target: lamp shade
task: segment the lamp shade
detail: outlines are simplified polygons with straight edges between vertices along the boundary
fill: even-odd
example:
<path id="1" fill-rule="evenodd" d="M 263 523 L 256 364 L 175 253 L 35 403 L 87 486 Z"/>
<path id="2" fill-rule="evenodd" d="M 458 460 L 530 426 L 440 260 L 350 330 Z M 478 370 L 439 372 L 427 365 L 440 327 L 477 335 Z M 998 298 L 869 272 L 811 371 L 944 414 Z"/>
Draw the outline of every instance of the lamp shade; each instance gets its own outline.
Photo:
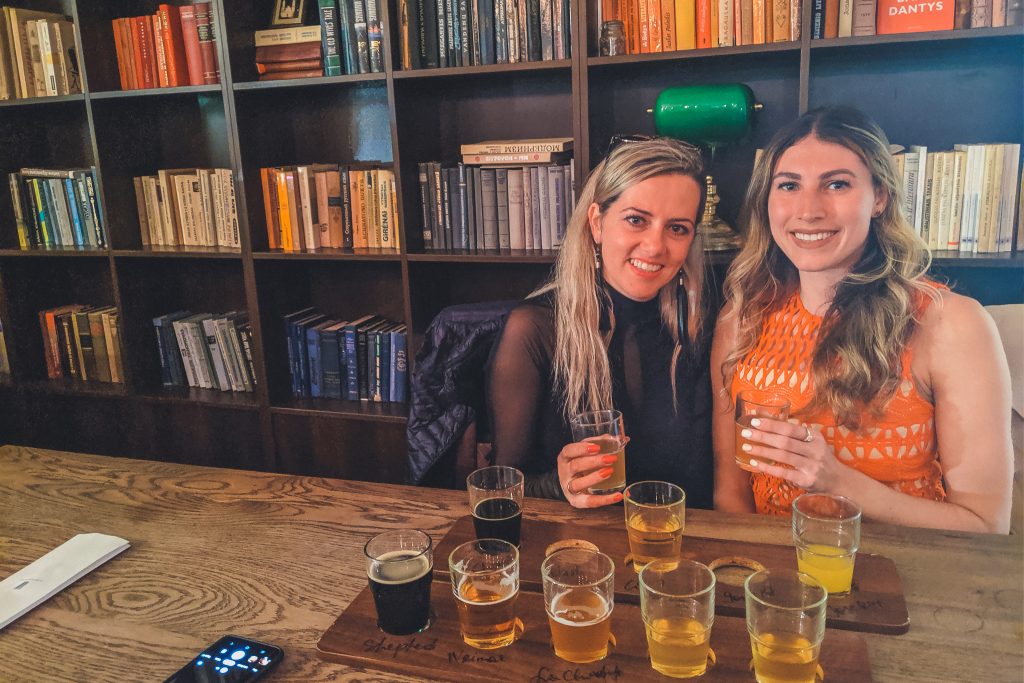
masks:
<path id="1" fill-rule="evenodd" d="M 659 94 L 653 112 L 657 134 L 714 147 L 737 141 L 745 137 L 752 125 L 754 111 L 761 105 L 755 105 L 754 94 L 747 85 L 735 83 L 680 86 L 665 89 Z"/>

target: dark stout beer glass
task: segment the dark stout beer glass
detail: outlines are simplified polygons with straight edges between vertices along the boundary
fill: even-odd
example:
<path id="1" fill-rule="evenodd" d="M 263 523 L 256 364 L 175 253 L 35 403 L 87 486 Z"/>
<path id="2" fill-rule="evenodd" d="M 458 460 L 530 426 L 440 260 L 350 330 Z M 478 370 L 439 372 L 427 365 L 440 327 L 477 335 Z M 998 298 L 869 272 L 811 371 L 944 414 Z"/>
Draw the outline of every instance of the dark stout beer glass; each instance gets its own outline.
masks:
<path id="1" fill-rule="evenodd" d="M 523 473 L 516 468 L 501 466 L 494 466 L 477 469 L 467 477 L 467 490 L 476 533 L 477 539 L 495 538 L 503 540 L 518 547 L 520 543 L 524 481 Z"/>
<path id="2" fill-rule="evenodd" d="M 394 635 L 407 635 L 425 630 L 430 624 L 430 593 L 433 571 L 432 542 L 430 536 L 419 530 L 394 530 L 381 533 L 370 540 L 364 548 L 367 564 L 367 574 L 378 617 L 378 625 L 384 632 Z"/>

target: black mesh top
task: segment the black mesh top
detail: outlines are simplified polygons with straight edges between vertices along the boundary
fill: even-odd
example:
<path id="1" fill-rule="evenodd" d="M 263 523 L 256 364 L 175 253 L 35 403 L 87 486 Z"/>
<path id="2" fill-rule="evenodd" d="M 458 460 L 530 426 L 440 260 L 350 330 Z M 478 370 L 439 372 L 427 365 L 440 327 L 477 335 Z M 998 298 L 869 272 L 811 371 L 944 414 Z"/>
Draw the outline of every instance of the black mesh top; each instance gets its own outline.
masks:
<path id="1" fill-rule="evenodd" d="M 673 340 L 661 322 L 657 299 L 636 303 L 608 287 L 616 326 L 609 347 L 614 407 L 623 413 L 626 433 L 631 439 L 626 448 L 627 481 L 660 480 L 676 483 L 686 491 L 688 507 L 711 508 L 713 504 L 713 460 L 711 446 L 711 390 L 706 343 L 695 359 L 679 358 L 676 409 L 673 405 L 670 374 Z M 492 353 L 487 372 L 487 392 L 496 464 L 519 467 L 526 475 L 526 495 L 554 498 L 563 497 L 557 477 L 556 458 L 561 449 L 572 440 L 562 401 L 553 388 L 552 364 L 555 336 L 553 303 L 550 295 L 525 300 L 512 311 Z M 608 328 L 608 315 L 601 327 Z"/>

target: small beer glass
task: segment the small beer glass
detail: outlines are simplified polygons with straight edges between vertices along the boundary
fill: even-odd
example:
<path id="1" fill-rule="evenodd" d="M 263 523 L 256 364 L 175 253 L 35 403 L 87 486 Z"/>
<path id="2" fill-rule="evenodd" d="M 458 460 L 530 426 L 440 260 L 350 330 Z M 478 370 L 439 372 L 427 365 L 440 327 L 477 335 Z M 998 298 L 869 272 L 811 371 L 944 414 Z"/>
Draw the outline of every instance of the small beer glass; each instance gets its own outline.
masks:
<path id="1" fill-rule="evenodd" d="M 432 541 L 429 535 L 420 530 L 404 529 L 384 532 L 370 539 L 364 548 L 368 578 L 378 617 L 378 625 L 382 631 L 394 635 L 406 635 L 424 631 L 430 624 L 430 593 L 433 571 Z"/>
<path id="2" fill-rule="evenodd" d="M 715 575 L 708 567 L 700 563 L 684 559 L 680 560 L 656 560 L 646 565 L 639 573 L 641 610 L 646 632 L 651 663 L 655 670 L 669 677 L 682 678 L 696 677 L 705 673 L 709 657 L 711 629 L 714 621 Z"/>
<path id="3" fill-rule="evenodd" d="M 675 559 L 679 557 L 682 537 L 685 526 L 685 492 L 678 486 L 667 482 L 653 481 L 635 482 L 625 489 L 623 497 L 627 532 L 634 569 L 638 571 L 647 563 L 659 559 Z"/>
<path id="4" fill-rule="evenodd" d="M 798 570 L 812 576 L 825 586 L 830 595 L 845 595 L 851 590 L 856 553 L 859 547 L 860 537 L 861 508 L 857 503 L 843 496 L 820 493 L 805 493 L 795 499 L 792 505 L 792 532 L 797 554 Z"/>
<path id="5" fill-rule="evenodd" d="M 737 394 L 735 410 L 735 462 L 742 469 L 746 471 L 754 471 L 749 462 L 752 456 L 743 450 L 743 446 L 750 442 L 742 436 L 742 431 L 751 428 L 751 422 L 754 418 L 762 417 L 780 420 L 787 420 L 789 416 L 790 402 L 782 396 L 770 392 L 754 391 L 744 391 Z M 759 461 L 775 464 L 774 461 L 759 457 Z"/>
<path id="6" fill-rule="evenodd" d="M 566 549 L 554 553 L 545 559 L 541 568 L 545 603 L 555 654 L 566 661 L 582 664 L 601 660 L 607 656 L 611 630 L 611 616 L 614 605 L 614 563 L 606 554 L 585 549 Z"/>
<path id="7" fill-rule="evenodd" d="M 622 490 L 626 483 L 626 473 L 624 449 L 629 440 L 626 436 L 621 412 L 616 410 L 597 410 L 583 413 L 572 418 L 570 424 L 572 435 L 574 442 L 588 441 L 601 447 L 597 455 L 616 455 L 616 460 L 612 465 L 612 474 L 597 485 L 589 488 L 588 493 L 600 495 L 614 493 Z"/>
<path id="8" fill-rule="evenodd" d="M 456 601 L 463 639 L 468 645 L 480 649 L 497 649 L 511 644 L 515 641 L 516 601 L 519 590 L 519 553 L 514 545 L 499 539 L 482 539 L 461 544 L 450 554 L 449 563 L 452 588 Z"/>
<path id="9" fill-rule="evenodd" d="M 746 620 L 753 656 L 755 678 L 760 683 L 814 683 L 820 672 L 818 661 L 825 630 L 827 591 L 818 581 L 809 575 L 789 570 L 766 569 L 750 574 L 745 583 Z"/>
<path id="10" fill-rule="evenodd" d="M 467 478 L 467 489 L 477 539 L 494 538 L 502 539 L 518 547 L 520 543 L 523 497 L 524 493 L 524 474 L 516 468 L 503 466 L 493 466 L 479 469 L 471 473 Z"/>

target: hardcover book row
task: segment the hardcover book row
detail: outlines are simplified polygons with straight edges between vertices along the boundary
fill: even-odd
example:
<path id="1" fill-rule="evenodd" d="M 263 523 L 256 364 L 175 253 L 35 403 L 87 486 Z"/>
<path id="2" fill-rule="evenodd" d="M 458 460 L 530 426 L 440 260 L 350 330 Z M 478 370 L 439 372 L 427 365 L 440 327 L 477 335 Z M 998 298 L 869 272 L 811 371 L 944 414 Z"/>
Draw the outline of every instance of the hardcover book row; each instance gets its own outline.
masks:
<path id="1" fill-rule="evenodd" d="M 165 169 L 152 176 L 141 176 L 133 178 L 142 245 L 147 246 L 201 246 L 240 249 L 241 245 L 235 193 L 231 169 Z"/>
<path id="2" fill-rule="evenodd" d="M 74 247 L 99 249 L 106 246 L 104 222 L 96 192 L 96 169 L 86 168 L 60 170 L 24 168 L 8 176 L 19 246 L 23 250 L 41 247 Z"/>
<path id="3" fill-rule="evenodd" d="M 118 314 L 114 306 L 87 306 L 73 304 L 38 312 L 48 377 L 52 379 L 67 378 L 84 381 L 96 381 L 112 383 L 122 383 L 124 378 L 121 356 L 121 336 Z"/>
<path id="4" fill-rule="evenodd" d="M 218 84 L 220 80 L 215 31 L 209 0 L 179 6 L 160 4 L 156 14 L 113 19 L 111 23 L 120 81 L 121 90 Z"/>
<path id="5" fill-rule="evenodd" d="M 157 317 L 153 320 L 160 357 L 161 381 L 164 386 L 193 387 L 238 392 L 252 392 L 256 382 L 252 358 L 252 336 L 248 313 L 236 311 L 220 315 L 194 314 L 185 310 Z"/>
<path id="6" fill-rule="evenodd" d="M 297 397 L 341 399 L 388 403 L 400 403 L 406 400 L 408 343 L 406 326 L 378 315 L 367 315 L 352 321 L 333 320 L 311 307 L 285 315 L 284 320 L 293 395 Z"/>
<path id="7" fill-rule="evenodd" d="M 5 6 L 0 9 L 0 100 L 66 95 L 81 92 L 81 82 L 72 20 L 64 15 Z"/>
<path id="8" fill-rule="evenodd" d="M 320 248 L 375 248 L 399 250 L 400 241 L 397 223 L 395 178 L 392 170 L 375 164 L 344 166 L 325 164 L 260 168 L 269 249 L 292 251 L 310 251 Z"/>
<path id="9" fill-rule="evenodd" d="M 880 35 L 973 28 L 983 28 L 1021 25 L 1024 16 L 1022 0 L 812 0 L 811 38 L 815 39 L 871 35 Z"/>

